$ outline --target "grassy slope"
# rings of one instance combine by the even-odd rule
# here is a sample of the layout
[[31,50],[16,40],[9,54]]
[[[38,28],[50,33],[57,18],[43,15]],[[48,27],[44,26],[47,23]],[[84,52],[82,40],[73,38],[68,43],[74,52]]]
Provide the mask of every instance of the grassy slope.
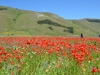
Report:
[[[89,22],[85,19],[81,19],[83,20],[75,20],[77,21],[73,20],[72,22],[80,28],[79,30],[85,34],[87,35],[94,36],[98,36],[96,35],[100,34],[100,29],[99,31],[100,27],[100,23],[93,22]],[[79,32],[78,30],[77,33]]]
[[85,19],[81,20],[66,20],[54,14],[45,12],[40,12],[28,11],[22,10],[6,7],[1,7],[0,5],[0,8],[6,8],[9,10],[0,10],[0,35],[64,35],[62,36],[66,35],[64,36],[68,35],[72,35],[72,34],[63,31],[65,28],[55,26],[51,26],[53,29],[54,30],[50,30],[48,27],[51,25],[46,24],[40,25],[36,22],[39,20],[41,20],[48,19],[54,22],[58,23],[62,25],[64,25],[68,27],[69,26],[74,28],[74,32],[73,35],[79,35],[82,31],[86,36],[97,36],[100,32],[100,23],[90,22],[89,22],[86,20]]

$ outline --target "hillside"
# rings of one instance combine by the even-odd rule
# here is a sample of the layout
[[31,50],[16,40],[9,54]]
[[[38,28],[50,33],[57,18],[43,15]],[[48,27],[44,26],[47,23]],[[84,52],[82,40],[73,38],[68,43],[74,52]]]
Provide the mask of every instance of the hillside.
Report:
[[45,35],[60,36],[60,35],[65,36],[72,35],[72,36],[76,35],[80,35],[81,32],[84,33],[85,36],[98,36],[98,35],[100,32],[100,20],[98,19],[90,19],[74,20],[67,20],[63,18],[62,18],[59,16],[52,13],[46,12],[37,12],[33,11],[21,10],[16,8],[12,8],[8,7],[0,6],[0,36],[17,35],[33,35],[31,36],[40,35]]

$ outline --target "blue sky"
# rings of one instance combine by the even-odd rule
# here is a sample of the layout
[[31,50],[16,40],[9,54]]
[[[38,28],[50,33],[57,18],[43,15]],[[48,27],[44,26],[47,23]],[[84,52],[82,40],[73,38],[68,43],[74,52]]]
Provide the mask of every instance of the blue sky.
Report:
[[76,19],[91,18],[99,18],[100,20],[100,0],[0,0],[0,5],[3,6],[9,6],[15,8],[23,9],[24,10],[28,10],[40,12],[50,12],[58,15],[63,18],[68,19]]

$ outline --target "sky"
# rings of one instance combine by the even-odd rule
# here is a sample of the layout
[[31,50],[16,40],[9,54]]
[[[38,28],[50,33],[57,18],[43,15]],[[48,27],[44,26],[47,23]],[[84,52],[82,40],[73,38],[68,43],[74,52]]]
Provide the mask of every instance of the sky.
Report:
[[53,13],[65,19],[80,19],[89,18],[93,18],[100,19],[100,0],[0,0],[0,5],[3,6],[7,6],[20,9],[25,10],[27,10],[39,12],[48,12]]

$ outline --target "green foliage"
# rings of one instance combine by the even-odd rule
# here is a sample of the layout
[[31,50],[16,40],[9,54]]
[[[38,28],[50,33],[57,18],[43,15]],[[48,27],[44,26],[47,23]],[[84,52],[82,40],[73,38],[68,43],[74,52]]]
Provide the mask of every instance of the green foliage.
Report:
[[[52,21],[48,19],[44,19],[46,20],[40,20],[36,22],[39,24],[46,24],[55,26],[62,27],[68,29],[67,31],[70,33],[71,33],[75,32],[73,31],[73,27],[67,27],[64,25],[62,25],[58,23]],[[48,28],[52,30],[52,28],[50,27]]]
[[9,10],[6,8],[0,8],[0,10]]
[[85,19],[90,22],[95,22],[100,23],[100,19]]
[[51,30],[53,30],[53,28],[51,26],[47,27]]
[[74,27],[68,27],[69,30],[67,30],[68,32],[73,33],[74,33],[73,28]]
[[14,19],[13,20],[15,23],[16,21],[21,14],[22,13],[18,13]]
[[16,21],[16,19],[13,19],[13,21]]
[[67,30],[65,29],[62,31],[67,32]]

